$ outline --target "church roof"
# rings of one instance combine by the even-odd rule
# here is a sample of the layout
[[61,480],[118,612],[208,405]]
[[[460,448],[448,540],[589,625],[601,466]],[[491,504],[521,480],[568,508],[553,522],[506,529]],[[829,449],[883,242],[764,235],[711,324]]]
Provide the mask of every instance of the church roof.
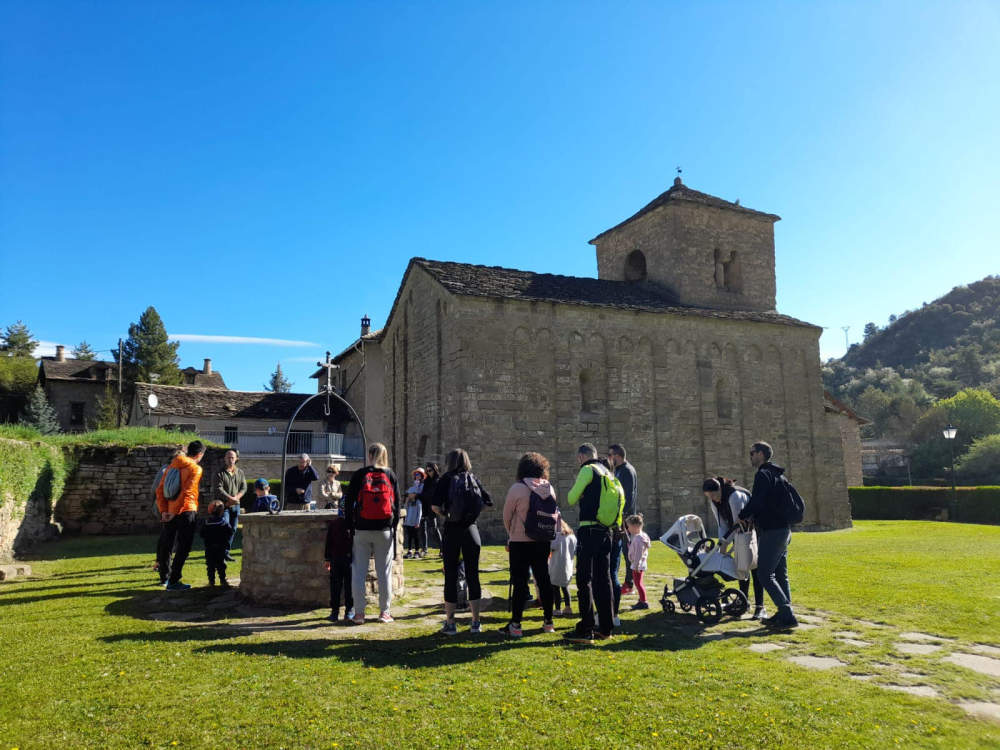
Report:
[[193,378],[194,383],[189,384],[197,387],[214,388],[226,389],[226,386],[220,373],[214,370],[206,374],[202,368],[188,367],[181,370],[181,374]]
[[688,202],[734,211],[759,217],[774,222],[779,221],[780,217],[774,214],[762,212],[742,206],[738,203],[730,202],[712,195],[694,190],[683,184],[680,177],[676,177],[673,186],[649,203],[635,214],[593,238],[589,243],[594,244],[606,235],[650,212],[669,203]]
[[812,324],[778,313],[698,308],[681,305],[667,291],[652,283],[616,281],[540,273],[490,266],[486,266],[413,258],[410,265],[418,265],[428,272],[448,291],[457,295],[517,300],[550,302],[616,308],[626,310],[734,320],[754,321],[815,328]]

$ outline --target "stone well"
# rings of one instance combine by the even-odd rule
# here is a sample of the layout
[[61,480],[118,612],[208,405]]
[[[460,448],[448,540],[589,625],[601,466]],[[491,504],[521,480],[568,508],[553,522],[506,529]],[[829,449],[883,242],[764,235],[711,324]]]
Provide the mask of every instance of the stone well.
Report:
[[[255,603],[301,607],[325,607],[330,605],[329,577],[324,568],[324,556],[327,522],[337,515],[334,511],[319,510],[310,512],[286,511],[276,515],[261,513],[241,514],[239,521],[242,532],[242,569],[240,577],[240,592]],[[402,528],[397,528],[397,541],[392,570],[393,598],[403,595],[404,587]],[[370,610],[377,609],[377,583],[373,560],[369,560],[366,588]]]

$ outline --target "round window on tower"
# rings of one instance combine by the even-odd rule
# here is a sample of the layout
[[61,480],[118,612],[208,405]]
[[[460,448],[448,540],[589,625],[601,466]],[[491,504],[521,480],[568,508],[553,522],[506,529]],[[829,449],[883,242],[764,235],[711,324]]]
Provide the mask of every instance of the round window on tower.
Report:
[[647,276],[646,260],[644,255],[641,250],[636,249],[631,252],[626,259],[625,268],[625,281],[644,281]]

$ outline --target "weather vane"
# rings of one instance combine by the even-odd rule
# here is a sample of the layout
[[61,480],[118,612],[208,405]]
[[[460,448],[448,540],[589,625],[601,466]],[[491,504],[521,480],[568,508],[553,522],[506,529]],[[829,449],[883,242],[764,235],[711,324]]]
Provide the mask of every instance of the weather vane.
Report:
[[682,170],[681,166],[677,166],[676,169],[677,174],[680,175],[682,172]]

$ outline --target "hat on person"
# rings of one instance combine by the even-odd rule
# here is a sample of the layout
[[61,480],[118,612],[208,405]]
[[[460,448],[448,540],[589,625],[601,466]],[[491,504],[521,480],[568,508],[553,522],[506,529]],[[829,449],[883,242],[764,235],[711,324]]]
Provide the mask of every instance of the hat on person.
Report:
[[269,483],[267,479],[263,478],[258,478],[254,483],[255,489],[269,489]]
[[414,475],[418,475],[422,478],[426,478],[426,472],[423,468],[417,467],[419,468],[414,469],[412,473]]

